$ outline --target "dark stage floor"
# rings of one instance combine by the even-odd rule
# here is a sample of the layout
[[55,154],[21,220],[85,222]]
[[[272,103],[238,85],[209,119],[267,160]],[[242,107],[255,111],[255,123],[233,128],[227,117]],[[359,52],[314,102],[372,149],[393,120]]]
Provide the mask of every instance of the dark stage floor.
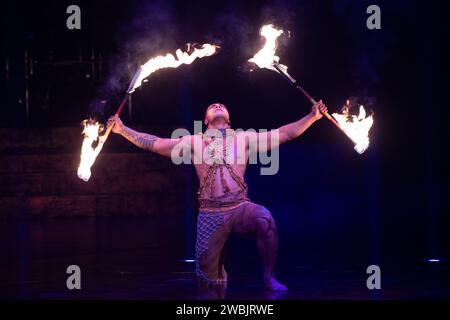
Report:
[[[79,218],[25,221],[21,220],[9,220],[0,222],[1,258],[0,297],[8,299],[185,299],[193,300],[202,299],[397,299],[450,299],[450,281],[447,262],[427,263],[420,261],[406,268],[399,261],[382,264],[382,290],[369,291],[366,287],[366,266],[358,263],[342,263],[324,256],[307,261],[301,253],[284,249],[280,251],[278,269],[279,279],[291,288],[287,293],[272,293],[262,290],[259,275],[260,271],[253,243],[245,239],[231,239],[228,261],[229,284],[227,289],[205,289],[197,286],[194,274],[194,263],[181,261],[188,258],[192,249],[186,242],[192,240],[192,234],[179,218],[134,217],[130,218]],[[81,290],[67,290],[66,285],[66,267],[73,264],[79,265],[81,269]]]

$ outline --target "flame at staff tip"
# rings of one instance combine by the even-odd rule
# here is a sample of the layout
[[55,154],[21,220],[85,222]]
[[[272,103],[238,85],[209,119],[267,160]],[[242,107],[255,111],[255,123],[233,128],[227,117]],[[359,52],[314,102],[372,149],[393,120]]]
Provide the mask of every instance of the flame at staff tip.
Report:
[[86,182],[88,181],[91,175],[91,168],[101,150],[106,139],[105,137],[98,135],[104,130],[104,126],[92,120],[84,120],[82,123],[84,126],[83,132],[84,138],[81,151],[80,162],[77,172],[78,177]]
[[[167,68],[176,68],[183,64],[191,64],[195,59],[213,55],[216,51],[216,49],[220,47],[215,45],[209,44],[204,44],[198,49],[193,46],[193,52],[190,54],[179,49],[176,50],[176,57],[170,53],[163,56],[157,56],[148,60],[145,64],[141,66],[139,75],[129,93],[133,92],[135,89],[141,85],[144,79],[154,72],[160,69]],[[188,49],[190,49],[192,45],[188,45]]]
[[334,113],[332,115],[336,120],[339,124],[342,129],[346,134],[355,144],[354,150],[361,154],[368,148],[369,144],[369,132],[374,122],[373,115],[366,117],[366,112],[363,106],[360,105],[358,115],[350,115],[348,111],[348,107],[344,106],[342,114]]
[[[252,58],[247,61],[254,63],[260,68],[266,68],[278,72],[273,66],[273,62],[279,62],[279,58],[276,54],[277,44],[276,40],[283,32],[283,30],[276,30],[272,24],[268,24],[263,26],[260,31],[260,35],[265,38],[265,43],[262,49],[255,54],[253,58]],[[287,71],[287,66],[280,64],[286,73]]]

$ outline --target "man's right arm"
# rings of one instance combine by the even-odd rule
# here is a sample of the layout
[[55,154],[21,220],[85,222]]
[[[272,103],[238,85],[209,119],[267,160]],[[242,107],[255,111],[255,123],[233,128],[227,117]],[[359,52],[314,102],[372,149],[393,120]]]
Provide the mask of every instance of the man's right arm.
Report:
[[[161,155],[168,157],[172,157],[172,151],[178,144],[183,143],[187,143],[190,141],[184,137],[178,139],[162,138],[155,136],[155,135],[139,132],[128,127],[123,124],[119,117],[115,116],[108,119],[108,126],[113,125],[112,131],[116,133],[121,135],[136,146],[148,151],[154,152]],[[181,153],[184,148],[180,148]]]

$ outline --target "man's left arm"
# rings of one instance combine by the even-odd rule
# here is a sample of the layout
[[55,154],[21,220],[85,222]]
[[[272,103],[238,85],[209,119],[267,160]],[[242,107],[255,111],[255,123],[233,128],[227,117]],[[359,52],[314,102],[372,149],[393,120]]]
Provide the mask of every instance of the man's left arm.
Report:
[[248,139],[250,151],[264,152],[277,147],[282,144],[292,140],[298,137],[302,134],[316,121],[322,118],[322,113],[327,112],[327,108],[323,103],[321,99],[320,101],[313,105],[310,113],[298,121],[287,124],[277,129],[259,133],[253,132],[246,133]]

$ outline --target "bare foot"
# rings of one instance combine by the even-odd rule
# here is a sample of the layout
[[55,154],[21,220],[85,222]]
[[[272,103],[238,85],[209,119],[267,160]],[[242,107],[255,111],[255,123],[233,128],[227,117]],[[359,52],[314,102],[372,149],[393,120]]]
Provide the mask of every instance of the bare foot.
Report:
[[265,289],[272,291],[287,291],[288,289],[288,288],[276,280],[275,277],[271,277],[265,280],[264,281],[264,285]]

